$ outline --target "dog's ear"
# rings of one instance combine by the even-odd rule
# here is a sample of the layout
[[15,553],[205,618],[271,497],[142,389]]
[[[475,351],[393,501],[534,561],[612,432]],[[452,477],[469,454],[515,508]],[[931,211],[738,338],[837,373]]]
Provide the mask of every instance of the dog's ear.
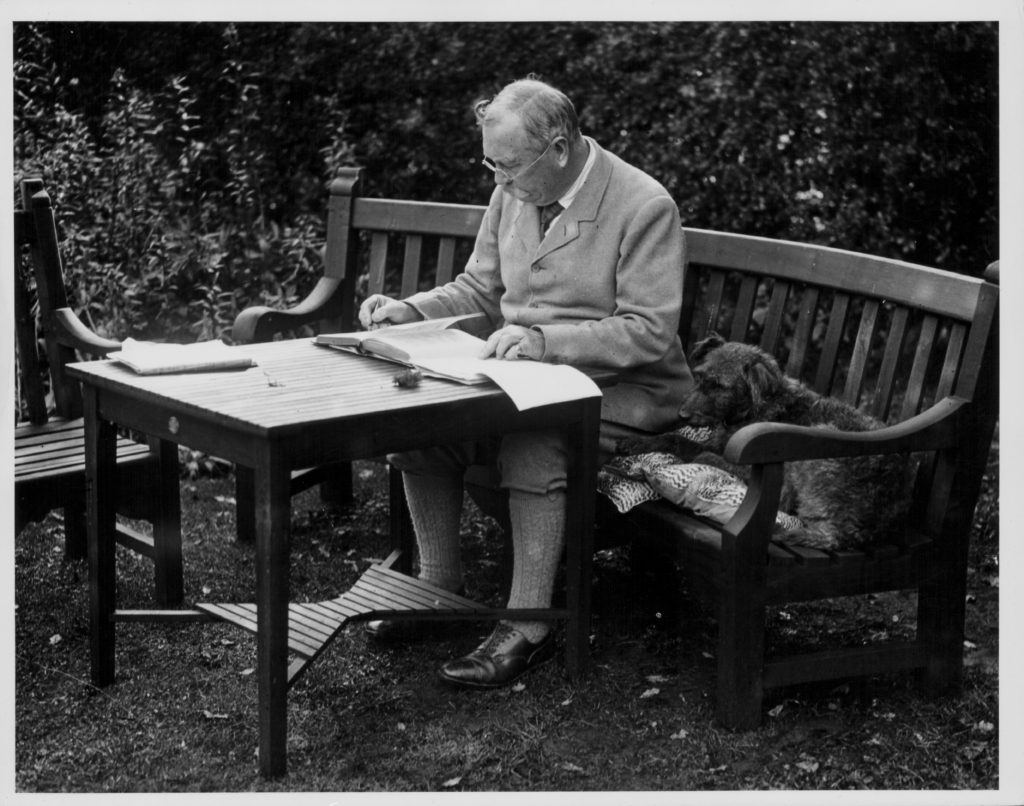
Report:
[[709,335],[697,342],[691,352],[688,361],[691,367],[700,362],[706,354],[712,350],[725,344],[725,339],[716,332],[712,331]]
[[745,372],[745,377],[750,391],[752,407],[755,414],[761,411],[768,400],[779,394],[782,386],[782,375],[777,363],[770,356],[758,356],[756,360],[747,366]]

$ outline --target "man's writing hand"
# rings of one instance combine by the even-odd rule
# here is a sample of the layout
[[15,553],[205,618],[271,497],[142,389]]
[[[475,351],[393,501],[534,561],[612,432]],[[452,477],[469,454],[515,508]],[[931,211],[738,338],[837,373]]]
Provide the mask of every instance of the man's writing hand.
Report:
[[365,329],[370,330],[390,325],[400,324],[419,320],[421,317],[414,308],[406,303],[380,294],[374,294],[367,298],[359,308],[359,319],[361,326]]

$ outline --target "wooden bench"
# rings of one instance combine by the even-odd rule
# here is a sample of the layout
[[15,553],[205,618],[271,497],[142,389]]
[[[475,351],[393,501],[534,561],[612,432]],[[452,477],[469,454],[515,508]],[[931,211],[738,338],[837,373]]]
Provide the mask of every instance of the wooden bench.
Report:
[[[961,675],[967,552],[971,522],[998,413],[997,266],[982,280],[898,261],[819,246],[685,228],[687,262],[680,334],[686,347],[714,330],[731,339],[756,343],[776,356],[786,371],[818,390],[866,407],[892,426],[872,434],[837,434],[774,424],[753,425],[736,434],[726,448],[727,459],[752,466],[748,494],[736,515],[726,525],[715,525],[663,502],[649,502],[620,517],[610,506],[601,506],[598,526],[669,554],[678,564],[687,592],[707,601],[719,618],[717,716],[724,725],[745,730],[760,723],[765,689],[803,682],[918,669],[931,690],[957,685]],[[401,297],[446,281],[463,268],[485,208],[478,206],[360,198],[358,169],[349,169],[331,184],[323,276],[307,298],[291,310],[247,309],[235,321],[234,338],[253,342],[305,329],[355,330],[357,301],[374,292]],[[820,552],[773,543],[770,532],[780,500],[783,462],[876,452],[916,452],[922,457],[914,491],[914,527],[899,544],[858,552]],[[918,630],[915,640],[779,658],[766,654],[766,608],[784,603],[899,589],[918,591]],[[393,483],[393,529],[408,529],[399,516],[400,486]],[[351,476],[343,469],[331,468],[343,489]]]
[[[32,178],[20,182],[22,208],[14,212],[15,253],[14,278],[19,411],[15,431],[15,531],[57,509],[63,509],[66,555],[74,558],[85,557],[85,465],[81,391],[64,371],[67,364],[90,357],[102,357],[121,346],[119,342],[97,336],[82,323],[69,306],[52,203],[40,179]],[[117,441],[119,496],[118,512],[132,519],[150,520],[154,535],[143,534],[126,523],[117,524],[118,542],[155,560],[155,599],[162,604],[177,604],[183,599],[177,452],[174,445],[141,443],[122,435]]]

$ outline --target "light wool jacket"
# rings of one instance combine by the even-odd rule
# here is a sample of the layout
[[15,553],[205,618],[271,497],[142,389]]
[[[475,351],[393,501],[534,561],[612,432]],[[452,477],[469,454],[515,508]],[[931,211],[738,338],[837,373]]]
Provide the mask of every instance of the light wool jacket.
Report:
[[540,330],[544,337],[544,361],[622,370],[617,384],[604,392],[601,418],[650,431],[664,431],[675,422],[678,405],[692,383],[677,332],[683,288],[684,243],[677,207],[665,189],[651,177],[588,140],[596,152],[595,164],[575,199],[541,240],[538,209],[495,188],[465,271],[448,284],[405,300],[427,318],[483,311],[494,328],[511,323]]

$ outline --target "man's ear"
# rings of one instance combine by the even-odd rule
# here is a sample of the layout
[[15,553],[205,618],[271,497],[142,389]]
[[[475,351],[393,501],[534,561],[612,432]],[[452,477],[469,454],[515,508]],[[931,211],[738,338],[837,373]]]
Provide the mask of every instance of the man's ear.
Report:
[[716,332],[712,331],[709,335],[695,344],[689,356],[689,363],[692,368],[702,360],[704,356],[712,350],[725,344],[725,339]]

